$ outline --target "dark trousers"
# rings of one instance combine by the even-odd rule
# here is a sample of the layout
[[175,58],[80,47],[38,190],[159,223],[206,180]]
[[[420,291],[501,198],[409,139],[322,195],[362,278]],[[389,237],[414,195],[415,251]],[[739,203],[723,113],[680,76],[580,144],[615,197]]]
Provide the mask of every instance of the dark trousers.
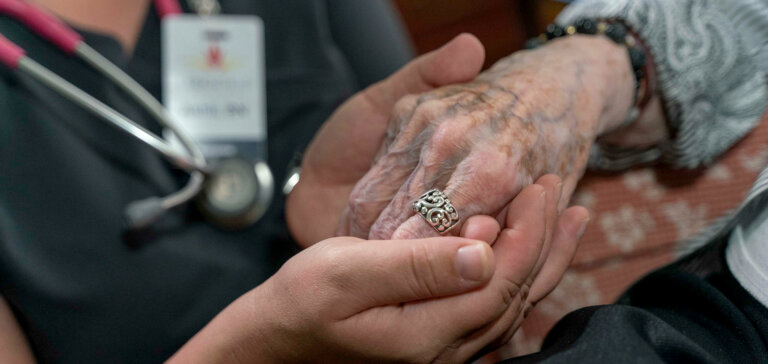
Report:
[[548,335],[539,353],[504,361],[504,363],[655,363],[659,362],[678,363],[768,363],[768,309],[752,297],[735,279],[725,265],[723,244],[718,247],[709,247],[713,253],[694,261],[692,272],[690,260],[666,267],[647,276],[633,286],[616,304],[584,308],[569,314],[558,323]]

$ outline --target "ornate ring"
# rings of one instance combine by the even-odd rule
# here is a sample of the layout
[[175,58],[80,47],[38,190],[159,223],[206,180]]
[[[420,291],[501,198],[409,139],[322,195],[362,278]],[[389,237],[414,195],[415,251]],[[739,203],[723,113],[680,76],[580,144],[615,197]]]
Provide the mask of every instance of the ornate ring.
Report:
[[459,222],[460,218],[456,210],[448,198],[439,189],[432,189],[420,196],[413,204],[413,210],[426,220],[438,233],[444,233],[451,229]]

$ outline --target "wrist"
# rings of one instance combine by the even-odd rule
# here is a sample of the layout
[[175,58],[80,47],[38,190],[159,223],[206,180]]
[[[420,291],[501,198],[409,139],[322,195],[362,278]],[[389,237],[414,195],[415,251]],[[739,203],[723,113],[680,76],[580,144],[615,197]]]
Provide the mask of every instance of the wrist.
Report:
[[276,363],[281,361],[270,342],[273,323],[269,320],[274,320],[276,315],[269,313],[268,299],[264,296],[265,283],[237,299],[221,312],[199,332],[182,347],[167,363],[185,363],[190,362],[213,363],[248,363],[252,362],[269,363]]
[[586,35],[578,34],[550,41],[546,46],[564,48],[562,53],[570,55],[576,71],[581,73],[583,80],[583,91],[601,108],[594,115],[596,135],[599,136],[616,129],[624,123],[635,101],[635,79],[627,51],[625,47],[617,44],[604,36]]
[[240,360],[244,362],[275,363],[283,363],[288,362],[289,354],[295,355],[296,351],[286,347],[291,342],[285,339],[285,322],[286,315],[280,312],[280,305],[275,303],[279,295],[274,290],[274,276],[241,297],[243,314],[235,318],[238,322],[233,324],[240,325],[246,329],[238,336],[239,340],[235,346],[234,352],[240,353],[241,357],[248,360]]
[[575,34],[554,39],[533,50],[516,53],[504,59],[482,74],[479,79],[498,84],[517,93],[521,99],[534,104],[545,101],[542,97],[547,99],[549,113],[575,116],[574,124],[570,126],[579,131],[580,136],[594,138],[612,130],[623,124],[634,102],[635,92],[635,80],[626,48],[603,36]]

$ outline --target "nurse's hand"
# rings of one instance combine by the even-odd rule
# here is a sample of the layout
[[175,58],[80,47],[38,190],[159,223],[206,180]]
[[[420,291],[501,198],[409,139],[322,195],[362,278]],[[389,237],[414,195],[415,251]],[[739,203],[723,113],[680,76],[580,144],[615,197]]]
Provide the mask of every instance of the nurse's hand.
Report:
[[581,207],[571,208],[558,215],[556,207],[560,179],[550,176],[524,189],[511,204],[503,218],[505,228],[502,232],[497,221],[487,216],[477,216],[469,219],[461,231],[462,237],[444,237],[402,241],[367,241],[346,237],[328,239],[313,246],[288,261],[275,276],[231,305],[183,348],[171,361],[228,362],[464,362],[509,340],[530,308],[550,292],[559,281],[573,257],[579,238],[588,220],[588,213]]
[[[354,96],[341,106],[324,125],[305,153],[300,181],[288,198],[286,209],[287,222],[295,239],[305,246],[333,236],[338,226],[341,213],[347,205],[350,193],[355,185],[371,167],[375,156],[385,138],[387,124],[396,101],[405,95],[424,92],[440,86],[473,80],[480,70],[484,61],[484,48],[475,37],[464,33],[440,49],[418,58],[387,79],[372,86]],[[375,218],[380,211],[367,211],[366,219]],[[411,171],[397,171],[401,176]],[[381,196],[388,199],[392,196]]]
[[423,193],[434,188],[442,190],[450,199],[462,218],[478,214],[494,215],[525,186],[544,174],[554,173],[564,177],[562,206],[566,204],[585,168],[591,147],[598,135],[610,130],[623,121],[632,103],[634,83],[626,49],[603,37],[575,35],[552,41],[536,50],[519,52],[499,62],[470,83],[449,86],[402,98],[394,108],[386,138],[373,166],[355,187],[337,233],[371,239],[391,239],[420,238],[437,235],[435,231],[411,210],[411,204]]

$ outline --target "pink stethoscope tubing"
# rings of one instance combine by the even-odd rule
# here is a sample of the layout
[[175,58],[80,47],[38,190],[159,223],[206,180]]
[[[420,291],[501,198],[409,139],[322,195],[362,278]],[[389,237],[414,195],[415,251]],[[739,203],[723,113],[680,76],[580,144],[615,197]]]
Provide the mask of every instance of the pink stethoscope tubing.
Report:
[[[187,153],[180,153],[166,141],[131,120],[28,57],[23,49],[0,34],[0,63],[17,72],[25,73],[63,96],[137,139],[164,156],[170,163],[189,172],[191,177],[186,186],[173,194],[163,197],[153,197],[131,203],[126,209],[127,222],[130,229],[140,229],[151,225],[171,209],[189,201],[201,192],[206,175],[209,171],[205,159],[196,144],[177,128],[160,102],[123,71],[86,44],[80,35],[57,18],[43,10],[23,0],[0,0],[0,14],[10,17],[23,24],[31,31],[52,44],[68,55],[79,58],[104,75],[136,100],[163,126],[171,130],[181,142]],[[182,13],[178,0],[154,0],[156,9],[162,18]]]

